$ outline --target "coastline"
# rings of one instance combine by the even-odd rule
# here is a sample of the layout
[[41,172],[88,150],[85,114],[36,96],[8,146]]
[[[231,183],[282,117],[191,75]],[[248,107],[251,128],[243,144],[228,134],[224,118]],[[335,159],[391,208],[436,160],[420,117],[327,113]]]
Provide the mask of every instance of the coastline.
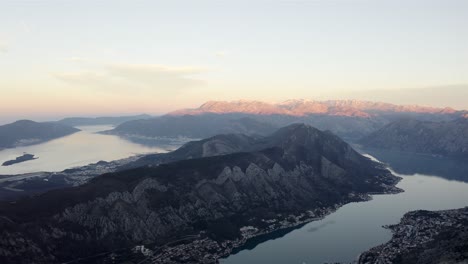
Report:
[[357,264],[384,263],[393,263],[397,260],[401,263],[406,264],[412,263],[416,260],[420,263],[426,263],[430,264],[441,263],[466,263],[468,240],[468,228],[466,224],[468,220],[468,206],[464,208],[434,211],[421,210],[411,211],[405,214],[398,224],[384,226],[384,228],[391,230],[393,234],[391,239],[385,243],[372,248],[360,254],[357,260]]
[[[203,233],[198,234],[198,239],[195,239],[191,242],[170,247],[161,248],[156,251],[150,250],[146,251],[147,257],[151,259],[151,263],[173,263],[169,261],[186,261],[186,263],[222,263],[222,261],[234,253],[240,252],[247,243],[253,239],[283,231],[289,229],[295,229],[312,222],[322,220],[329,215],[335,212],[344,205],[351,203],[367,202],[373,199],[372,195],[384,195],[401,193],[405,191],[395,186],[403,178],[391,174],[395,181],[392,186],[386,186],[389,188],[382,192],[377,192],[358,194],[341,202],[325,207],[312,209],[298,214],[281,215],[280,219],[268,220],[261,219],[271,225],[263,229],[251,226],[245,226],[241,228],[241,237],[235,240],[227,240],[218,242],[210,238]],[[288,221],[294,219],[293,223]],[[197,260],[192,262],[189,260]]]

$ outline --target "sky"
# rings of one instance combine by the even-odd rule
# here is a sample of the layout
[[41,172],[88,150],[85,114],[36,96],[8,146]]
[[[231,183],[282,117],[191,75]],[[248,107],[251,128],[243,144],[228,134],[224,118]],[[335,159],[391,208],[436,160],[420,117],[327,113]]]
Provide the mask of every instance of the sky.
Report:
[[0,120],[25,118],[36,119],[56,118],[73,115],[92,116],[142,113],[157,114],[181,108],[194,107],[208,100],[230,100],[247,99],[277,102],[295,98],[312,99],[359,99],[468,109],[468,1],[464,0],[246,0],[149,1],[135,0],[122,1],[116,0],[0,0]]

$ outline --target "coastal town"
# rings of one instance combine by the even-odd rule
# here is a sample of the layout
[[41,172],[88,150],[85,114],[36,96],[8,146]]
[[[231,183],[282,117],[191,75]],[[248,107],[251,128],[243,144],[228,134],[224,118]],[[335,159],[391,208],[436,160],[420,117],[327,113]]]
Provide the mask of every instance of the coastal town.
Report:
[[[430,211],[420,210],[407,213],[401,220],[399,224],[387,226],[393,233],[392,239],[385,244],[376,247],[360,255],[358,264],[380,264],[403,263],[413,263],[411,258],[416,258],[420,261],[427,257],[427,261],[417,263],[440,263],[437,259],[442,254],[436,254],[442,251],[445,255],[444,263],[466,263],[466,257],[461,249],[468,247],[468,207],[460,209],[439,211]],[[419,255],[420,251],[425,251],[426,255]],[[458,262],[464,258],[465,262]]]
[[87,182],[91,179],[99,175],[116,171],[120,168],[133,162],[145,155],[141,154],[125,158],[108,162],[106,161],[101,161],[83,166],[76,167],[57,172],[39,172],[10,175],[0,175],[0,200],[7,200],[26,195],[34,194],[37,192],[46,191],[50,189],[61,187],[79,186]]
[[[270,219],[261,219],[264,225],[263,228],[252,226],[244,226],[240,228],[240,237],[236,239],[232,240],[217,241],[211,238],[206,232],[202,232],[195,236],[190,236],[177,239],[161,246],[157,246],[151,249],[142,245],[137,246],[133,248],[133,252],[145,256],[145,259],[139,263],[204,263],[208,264],[215,263],[219,263],[219,260],[230,255],[234,250],[239,249],[250,239],[287,229],[296,228],[310,222],[320,220],[335,211],[345,203],[341,203],[330,207],[325,207],[307,211],[303,213],[284,215],[278,214],[276,218]],[[363,195],[354,195],[353,199],[369,200],[371,196]]]

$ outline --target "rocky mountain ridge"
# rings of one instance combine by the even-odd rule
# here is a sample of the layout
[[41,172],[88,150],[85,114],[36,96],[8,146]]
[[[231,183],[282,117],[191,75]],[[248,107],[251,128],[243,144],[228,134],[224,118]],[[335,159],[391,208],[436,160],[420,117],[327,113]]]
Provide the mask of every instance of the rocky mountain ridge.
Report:
[[[283,128],[268,137],[257,139],[238,137],[229,137],[230,147],[226,148],[224,143],[217,151],[233,153],[213,156],[213,150],[202,144],[195,145],[195,151],[184,150],[186,154],[197,153],[204,157],[185,160],[102,175],[79,187],[53,191],[14,203],[0,203],[0,260],[10,263],[57,263],[123,248],[130,248],[140,244],[160,245],[192,235],[214,241],[235,240],[241,236],[240,229],[245,226],[262,227],[263,219],[274,219],[279,215],[301,214],[309,210],[315,211],[321,208],[331,207],[348,202],[366,200],[369,193],[399,192],[395,185],[398,179],[380,165],[360,155],[335,135],[301,124],[297,124]],[[249,151],[243,151],[252,139],[254,147]],[[193,259],[190,263],[197,263],[201,260]],[[237,149],[235,141],[242,142]],[[215,263],[219,256],[213,253]]]
[[457,111],[451,108],[440,108],[412,105],[396,105],[388,103],[353,100],[331,100],[325,101],[305,100],[290,100],[280,103],[269,103],[258,101],[241,100],[237,101],[210,101],[203,104],[198,108],[192,109],[185,109],[179,110],[169,113],[171,115],[188,115],[214,113],[218,114],[235,113],[243,113],[265,115],[282,115],[303,116],[311,114],[318,114],[342,116],[350,116],[367,118],[384,112],[405,113],[403,112],[412,113],[445,114],[455,114]]
[[232,102],[218,101],[209,101],[197,108],[178,110],[157,118],[132,121],[123,123],[112,130],[105,132],[129,138],[168,138],[173,137],[204,138],[223,133],[235,133],[268,135],[276,129],[294,123],[305,123],[323,130],[329,130],[348,141],[353,142],[381,128],[385,125],[402,117],[433,121],[448,121],[463,116],[467,111],[457,111],[450,108],[439,108],[407,105],[402,106],[385,103],[351,100],[314,101],[310,100],[290,100],[280,103],[269,103],[258,101],[241,100]]

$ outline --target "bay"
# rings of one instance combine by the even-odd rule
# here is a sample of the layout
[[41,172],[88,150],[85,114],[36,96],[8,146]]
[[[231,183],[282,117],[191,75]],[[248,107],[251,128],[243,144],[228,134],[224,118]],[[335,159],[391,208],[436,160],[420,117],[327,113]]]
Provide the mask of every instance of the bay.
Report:
[[137,144],[113,135],[108,135],[98,134],[97,132],[113,129],[111,125],[100,125],[98,126],[79,126],[80,131],[76,133],[63,137],[35,145],[6,149],[0,151],[0,164],[5,161],[14,159],[24,153],[34,154],[38,159],[28,161],[8,166],[0,166],[0,175],[6,175],[19,174],[43,171],[55,172],[74,167],[81,166],[100,161],[110,161],[120,159],[139,154],[167,152],[179,146],[163,145],[157,146],[146,146],[141,144]]

